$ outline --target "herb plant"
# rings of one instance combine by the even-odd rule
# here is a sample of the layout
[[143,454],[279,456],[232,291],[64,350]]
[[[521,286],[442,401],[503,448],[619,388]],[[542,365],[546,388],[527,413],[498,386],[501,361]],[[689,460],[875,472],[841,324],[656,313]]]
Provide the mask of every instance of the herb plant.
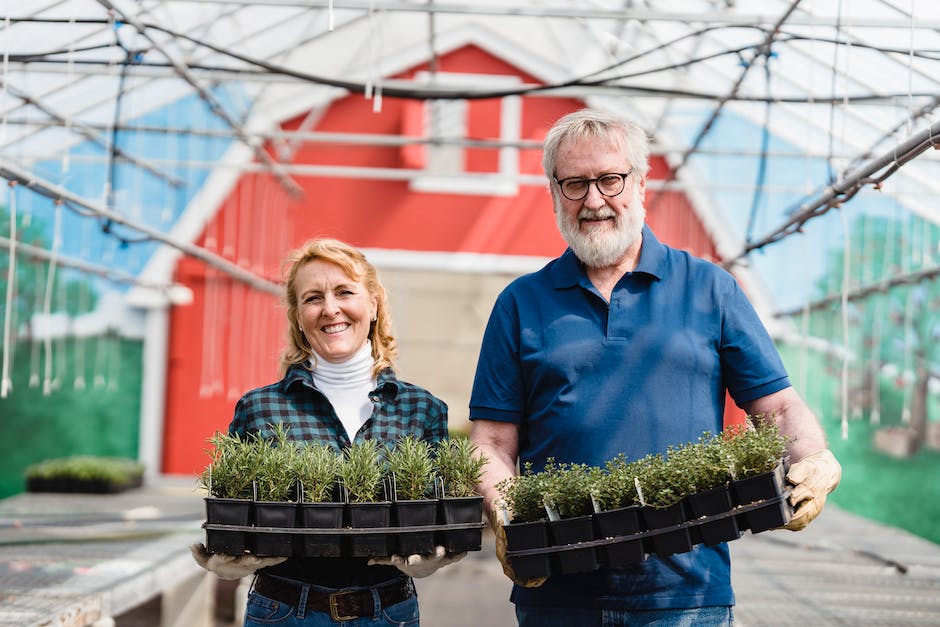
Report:
[[363,440],[353,444],[345,449],[343,459],[340,465],[339,474],[345,485],[351,502],[374,502],[379,500],[379,494],[384,475],[382,454],[378,443],[374,440]]
[[433,485],[432,480],[434,472],[434,467],[431,456],[431,448],[427,442],[409,434],[396,442],[388,451],[386,455],[389,471],[394,479],[397,495],[407,500],[416,500],[423,499],[431,493]]
[[296,443],[288,438],[289,425],[279,423],[270,425],[272,436],[268,438],[256,438],[252,443],[258,450],[259,463],[257,480],[257,498],[261,501],[290,501],[296,482],[296,477],[294,470],[297,448]]
[[208,440],[212,447],[210,451],[210,463],[199,476],[199,484],[206,489],[210,496],[218,498],[252,498],[252,483],[256,480],[261,460],[260,455],[261,449],[257,442],[260,438],[256,435],[250,435],[244,439],[235,434],[230,434],[216,431]]
[[556,463],[553,459],[549,458],[542,473],[540,484],[542,495],[547,507],[554,507],[560,518],[569,518],[591,514],[593,510],[591,498],[590,468],[583,464]]
[[749,416],[745,423],[726,429],[722,436],[723,448],[733,468],[734,479],[739,479],[759,475],[773,470],[786,453],[787,438],[780,433],[773,417]]
[[332,492],[336,482],[342,459],[330,445],[317,441],[306,441],[297,448],[293,466],[294,474],[302,486],[304,502],[326,502],[332,500]]
[[501,495],[501,499],[510,512],[512,523],[532,522],[547,519],[542,494],[542,482],[545,475],[533,473],[531,462],[525,462],[522,474],[505,479],[496,484],[496,488]]
[[591,490],[601,509],[606,511],[640,504],[635,479],[640,473],[640,461],[627,462],[625,456],[622,452],[616,457],[606,462],[603,469],[599,469],[591,475]]
[[443,481],[444,496],[457,498],[470,497],[476,495],[476,489],[483,477],[483,469],[488,461],[486,456],[478,451],[476,445],[466,437],[444,439],[437,447],[434,462],[436,473]]

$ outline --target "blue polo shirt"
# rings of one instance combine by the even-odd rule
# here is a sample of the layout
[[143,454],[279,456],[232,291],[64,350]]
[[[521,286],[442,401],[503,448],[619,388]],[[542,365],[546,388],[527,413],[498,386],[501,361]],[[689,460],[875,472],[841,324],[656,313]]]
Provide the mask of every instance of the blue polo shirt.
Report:
[[[734,278],[718,266],[660,243],[647,225],[644,229],[639,264],[615,285],[609,305],[594,287],[570,249],[540,270],[516,279],[497,298],[484,335],[470,402],[470,418],[509,422],[520,425],[520,460],[540,469],[547,458],[599,466],[622,452],[632,461],[652,452],[666,452],[668,446],[696,440],[704,431],[719,432],[722,426],[726,389],[739,405],[789,387],[789,380],[772,340]],[[516,586],[511,600],[524,605],[657,609],[731,605],[730,563],[726,544],[715,547],[697,546],[692,552],[664,558],[653,557],[631,568],[604,569],[591,573],[551,577],[542,587],[529,590]]]

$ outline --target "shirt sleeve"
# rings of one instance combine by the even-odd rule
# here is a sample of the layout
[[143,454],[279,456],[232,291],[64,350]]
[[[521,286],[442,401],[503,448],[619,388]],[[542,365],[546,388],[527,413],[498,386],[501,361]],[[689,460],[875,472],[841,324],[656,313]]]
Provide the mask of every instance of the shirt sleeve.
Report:
[[753,307],[737,283],[732,279],[727,290],[723,307],[720,353],[721,365],[726,387],[734,400],[738,405],[765,396],[790,386],[789,378],[775,345]]
[[470,420],[482,419],[516,423],[521,423],[524,414],[525,396],[519,346],[520,339],[519,320],[505,291],[497,300],[492,311],[484,334],[472,389],[470,403]]

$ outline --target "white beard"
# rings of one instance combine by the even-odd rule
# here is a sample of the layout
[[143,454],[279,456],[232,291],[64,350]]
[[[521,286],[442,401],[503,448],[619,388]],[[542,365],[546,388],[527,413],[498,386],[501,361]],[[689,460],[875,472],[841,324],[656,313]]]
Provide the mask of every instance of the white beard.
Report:
[[[556,197],[555,204],[556,223],[563,238],[579,260],[588,267],[596,268],[612,266],[618,262],[641,236],[645,218],[645,209],[638,189],[634,188],[630,206],[620,217],[607,205],[596,211],[582,209],[576,218],[572,219],[561,210],[560,202]],[[594,231],[584,235],[580,230],[580,219],[614,217],[614,230]]]

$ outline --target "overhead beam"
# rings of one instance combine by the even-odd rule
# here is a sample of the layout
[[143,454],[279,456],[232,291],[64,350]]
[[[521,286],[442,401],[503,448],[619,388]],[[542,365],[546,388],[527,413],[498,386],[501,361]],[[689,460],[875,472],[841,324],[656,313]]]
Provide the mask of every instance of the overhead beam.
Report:
[[175,240],[164,233],[111,210],[100,204],[89,201],[66,189],[44,180],[4,158],[0,155],[0,177],[17,183],[55,201],[62,201],[85,209],[116,224],[125,226],[143,234],[151,239],[165,244],[207,264],[212,267],[253,288],[263,292],[279,295],[283,292],[279,285],[252,273],[226,259],[207,250],[189,243]]
[[148,28],[134,17],[119,9],[109,0],[96,0],[103,6],[132,26],[161,54],[170,62],[177,74],[193,88],[201,99],[205,101],[212,112],[230,126],[238,139],[251,149],[258,160],[265,165],[275,178],[290,195],[296,198],[303,197],[303,189],[287,175],[279,163],[271,157],[260,143],[246,132],[242,125],[227,112],[221,102],[199,82],[187,66],[172,55],[150,35]]

